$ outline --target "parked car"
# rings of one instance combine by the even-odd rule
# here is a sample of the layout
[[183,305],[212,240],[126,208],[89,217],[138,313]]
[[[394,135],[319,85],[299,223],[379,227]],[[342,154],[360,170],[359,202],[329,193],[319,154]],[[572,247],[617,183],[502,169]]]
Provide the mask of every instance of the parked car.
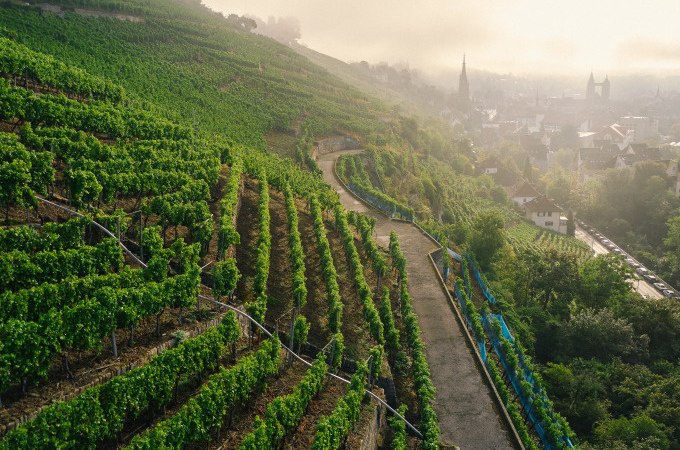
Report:
[[611,242],[611,241],[607,239],[603,239],[601,242],[606,245],[606,244],[610,244]]
[[649,270],[644,267],[640,266],[637,270],[638,272],[639,273],[644,276],[645,275],[649,273]]
[[663,295],[668,298],[676,298],[677,296],[677,295],[673,290],[667,289],[662,291]]
[[642,276],[648,281],[654,283],[658,282],[658,278],[650,273],[647,273]]
[[660,282],[658,282],[654,283],[654,285],[658,290],[663,292],[664,290],[668,290],[668,288],[665,284]]
[[621,249],[617,248],[614,248],[613,247],[612,252],[616,254],[621,255],[623,254],[623,251]]
[[615,249],[620,251],[621,250],[617,249],[616,245],[610,242],[610,243],[604,245],[608,248],[608,249],[613,251]]

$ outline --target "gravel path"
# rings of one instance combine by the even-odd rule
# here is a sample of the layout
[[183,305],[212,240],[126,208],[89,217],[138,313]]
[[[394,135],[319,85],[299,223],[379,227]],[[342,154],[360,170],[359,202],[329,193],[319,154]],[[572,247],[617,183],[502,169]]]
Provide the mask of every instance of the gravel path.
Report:
[[413,305],[420,325],[434,384],[437,390],[434,406],[439,418],[443,443],[456,445],[463,449],[504,449],[515,448],[511,435],[502,421],[493,400],[490,388],[483,381],[482,376],[474,360],[474,355],[467,344],[460,326],[440,285],[427,254],[437,247],[416,228],[408,223],[391,221],[376,213],[343,189],[334,174],[334,162],[342,154],[356,153],[358,151],[343,151],[320,156],[318,163],[324,174],[324,178],[339,194],[343,205],[349,210],[359,211],[376,218],[377,243],[387,248],[390,231],[394,230],[398,234],[401,247],[406,257]]

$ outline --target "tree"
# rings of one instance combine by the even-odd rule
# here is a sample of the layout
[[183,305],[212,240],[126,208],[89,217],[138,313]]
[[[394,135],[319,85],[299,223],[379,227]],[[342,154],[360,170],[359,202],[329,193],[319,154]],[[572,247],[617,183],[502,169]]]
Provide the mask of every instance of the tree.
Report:
[[569,366],[558,363],[548,363],[546,368],[542,372],[543,379],[557,410],[566,417],[570,425],[578,435],[587,435],[591,433],[594,424],[606,418],[607,414],[606,402],[600,401],[606,394],[606,389],[600,381],[589,373],[574,370]]
[[634,272],[629,265],[625,263],[621,257],[610,254],[596,256],[583,262],[579,268],[579,275],[581,283],[580,300],[586,307],[595,308],[601,308],[611,306],[617,300],[627,297],[630,292],[630,283],[628,280],[632,278]]
[[646,449],[666,449],[670,448],[670,443],[661,425],[647,415],[643,414],[631,419],[624,417],[605,420],[597,426],[594,432],[598,442],[602,445],[608,448]]
[[569,148],[575,150],[579,148],[579,143],[578,130],[573,124],[567,124],[562,126],[561,130],[552,138],[551,145],[554,148]]
[[493,210],[483,212],[478,215],[474,223],[470,244],[470,249],[479,263],[482,270],[489,270],[492,261],[498,252],[505,244],[506,239],[505,234],[503,217],[500,212]]
[[564,323],[561,328],[561,351],[559,355],[559,359],[568,359],[576,357],[589,358],[596,358],[602,361],[608,361],[616,357],[621,357],[630,360],[640,360],[647,356],[649,339],[645,336],[636,336],[632,325],[625,320],[616,317],[611,309],[605,308],[598,310],[587,308],[576,313],[569,322]]
[[570,208],[567,214],[567,225],[566,234],[569,236],[575,236],[575,224],[573,212]]
[[528,156],[525,160],[523,172],[523,176],[527,181],[532,182],[534,181],[533,171],[534,173],[534,171],[529,158]]
[[546,185],[546,195],[551,198],[554,198],[559,205],[566,207],[571,205],[571,199],[572,181],[567,173],[560,169],[552,169],[544,178]]
[[550,157],[550,163],[551,168],[561,168],[565,170],[570,170],[574,167],[575,155],[575,151],[570,148],[561,148]]
[[529,267],[530,272],[529,287],[533,298],[538,299],[545,310],[549,309],[555,314],[562,317],[567,315],[567,305],[577,296],[579,285],[579,277],[577,259],[572,253],[562,252],[555,249],[550,249],[540,256]]
[[671,217],[667,222],[668,231],[666,236],[663,241],[666,252],[666,258],[671,266],[671,272],[676,273],[680,273],[680,216]]

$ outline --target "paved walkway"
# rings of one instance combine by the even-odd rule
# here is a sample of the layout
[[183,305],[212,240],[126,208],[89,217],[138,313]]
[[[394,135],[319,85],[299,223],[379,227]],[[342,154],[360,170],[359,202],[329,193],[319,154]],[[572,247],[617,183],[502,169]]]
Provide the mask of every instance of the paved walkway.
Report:
[[490,389],[483,381],[482,376],[474,360],[474,355],[467,344],[461,328],[440,285],[427,254],[437,247],[415,227],[407,223],[391,221],[368,207],[344,190],[334,175],[334,161],[342,154],[354,153],[358,151],[343,151],[320,156],[318,163],[324,174],[324,179],[339,193],[341,201],[347,209],[362,212],[375,218],[379,244],[387,248],[390,231],[394,230],[399,236],[401,248],[405,255],[414,310],[417,315],[434,384],[437,390],[434,407],[439,419],[443,443],[458,445],[462,449],[506,449],[515,448],[512,438],[498,412]]

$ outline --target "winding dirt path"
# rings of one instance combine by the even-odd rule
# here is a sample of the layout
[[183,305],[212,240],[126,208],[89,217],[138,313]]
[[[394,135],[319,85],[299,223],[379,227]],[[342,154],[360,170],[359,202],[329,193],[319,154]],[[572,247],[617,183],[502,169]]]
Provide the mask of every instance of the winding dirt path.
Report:
[[351,150],[320,155],[318,163],[324,174],[324,179],[339,193],[342,204],[349,210],[359,211],[375,218],[378,244],[387,247],[389,242],[389,233],[393,230],[398,234],[402,250],[406,256],[413,307],[417,315],[434,384],[437,390],[434,407],[439,419],[443,443],[458,445],[462,449],[510,449],[515,448],[512,438],[500,416],[492,397],[491,389],[484,383],[481,373],[474,360],[474,355],[466,342],[463,331],[450,307],[430,262],[428,253],[437,247],[413,225],[403,222],[391,221],[369,208],[346,191],[336,178],[334,172],[334,162],[341,154],[353,154],[361,151]]

